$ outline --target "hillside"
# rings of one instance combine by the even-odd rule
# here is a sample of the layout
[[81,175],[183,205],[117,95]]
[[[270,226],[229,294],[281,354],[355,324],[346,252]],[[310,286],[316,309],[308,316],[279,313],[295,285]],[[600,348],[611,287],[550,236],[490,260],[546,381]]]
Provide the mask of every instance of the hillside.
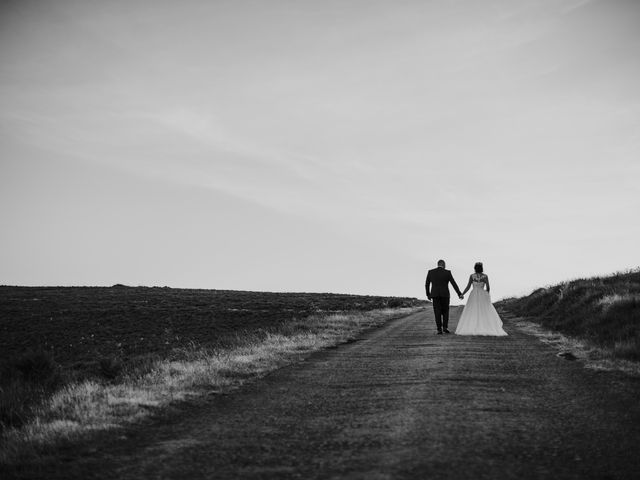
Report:
[[578,279],[539,289],[524,297],[506,299],[496,303],[497,307],[540,324],[546,328],[579,338],[606,351],[616,358],[640,361],[640,268],[629,272],[619,273],[608,276]]

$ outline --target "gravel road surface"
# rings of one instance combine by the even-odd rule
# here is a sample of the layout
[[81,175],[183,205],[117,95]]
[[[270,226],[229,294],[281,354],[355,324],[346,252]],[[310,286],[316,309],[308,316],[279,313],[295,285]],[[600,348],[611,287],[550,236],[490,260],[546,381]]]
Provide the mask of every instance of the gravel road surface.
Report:
[[[228,395],[214,395],[196,404],[185,406],[162,419],[131,430],[114,442],[112,434],[96,446],[70,452],[66,462],[58,458],[47,476],[67,478],[240,479],[266,478],[337,479],[625,479],[640,478],[640,380],[623,374],[588,370],[579,362],[562,359],[553,348],[520,331],[505,318],[506,337],[462,337],[454,335],[436,335],[431,309],[394,321],[355,342],[315,354],[298,364],[282,369]],[[452,332],[461,309],[452,310]]]

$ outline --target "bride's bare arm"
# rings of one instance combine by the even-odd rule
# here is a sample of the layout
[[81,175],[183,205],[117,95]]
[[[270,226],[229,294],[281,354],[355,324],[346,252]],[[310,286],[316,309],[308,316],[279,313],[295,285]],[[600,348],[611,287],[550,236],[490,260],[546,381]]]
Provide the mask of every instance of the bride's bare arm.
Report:
[[469,279],[468,283],[466,287],[462,293],[463,297],[465,295],[470,288],[472,284],[472,276],[470,276]]

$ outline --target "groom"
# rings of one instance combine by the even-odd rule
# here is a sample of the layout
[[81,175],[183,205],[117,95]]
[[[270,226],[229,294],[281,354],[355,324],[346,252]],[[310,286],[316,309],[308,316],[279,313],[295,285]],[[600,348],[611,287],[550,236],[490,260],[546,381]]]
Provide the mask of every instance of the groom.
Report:
[[[437,263],[439,267],[428,271],[425,286],[427,298],[433,302],[433,306],[438,334],[449,333],[448,326],[449,310],[450,296],[448,284],[451,283],[458,295],[460,300],[464,298],[457,285],[450,271],[445,269],[445,261],[440,259]],[[430,290],[430,283],[432,286]]]

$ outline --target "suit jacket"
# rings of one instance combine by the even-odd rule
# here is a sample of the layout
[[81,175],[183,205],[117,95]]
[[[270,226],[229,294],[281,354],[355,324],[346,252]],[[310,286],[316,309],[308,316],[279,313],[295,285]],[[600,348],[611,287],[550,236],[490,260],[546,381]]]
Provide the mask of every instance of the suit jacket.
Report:
[[[459,296],[461,292],[452,276],[451,271],[438,267],[438,268],[430,270],[428,272],[425,285],[427,296],[434,297],[450,297],[450,294],[448,284],[451,283],[451,284]],[[430,291],[430,283],[432,285]]]

